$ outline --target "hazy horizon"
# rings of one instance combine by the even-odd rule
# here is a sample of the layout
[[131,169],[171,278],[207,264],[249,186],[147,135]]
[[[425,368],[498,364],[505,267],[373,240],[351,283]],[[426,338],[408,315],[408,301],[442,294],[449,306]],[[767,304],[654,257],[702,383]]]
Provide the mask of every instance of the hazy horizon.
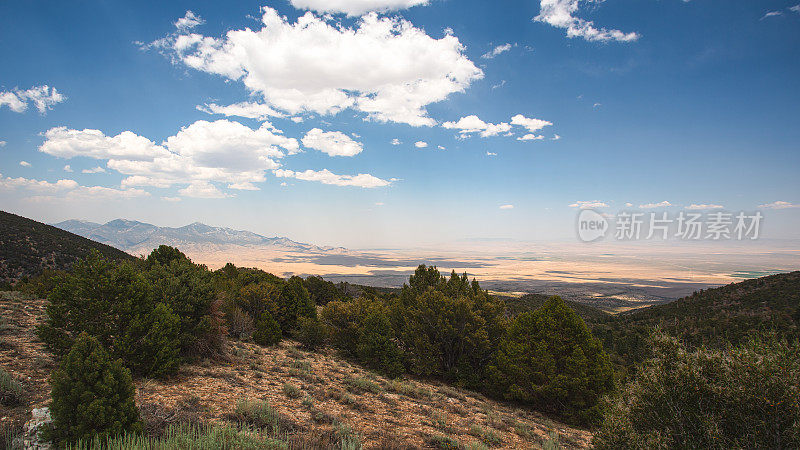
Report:
[[[741,240],[615,241],[581,242],[576,239],[565,241],[528,241],[497,239],[471,239],[427,244],[422,242],[407,248],[348,248],[340,246],[319,247],[316,242],[293,242],[291,236],[265,236],[259,240],[248,231],[237,233],[228,228],[182,227],[142,227],[139,221],[88,225],[86,221],[55,223],[66,230],[116,247],[134,255],[146,255],[154,248],[163,244],[177,247],[194,261],[215,270],[228,263],[246,267],[255,267],[283,277],[318,275],[332,281],[342,281],[379,287],[399,287],[408,281],[408,277],[420,263],[435,266],[443,273],[466,273],[492,291],[509,293],[528,292],[556,294],[585,301],[601,302],[604,308],[619,310],[652,302],[664,302],[688,295],[698,290],[756,277],[797,270],[800,265],[800,240]],[[278,237],[290,240],[273,240]]]

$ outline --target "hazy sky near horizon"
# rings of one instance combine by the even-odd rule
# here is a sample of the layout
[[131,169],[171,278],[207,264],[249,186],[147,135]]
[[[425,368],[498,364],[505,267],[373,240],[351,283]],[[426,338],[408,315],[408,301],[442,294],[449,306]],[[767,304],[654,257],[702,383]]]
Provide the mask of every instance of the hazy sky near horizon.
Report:
[[476,0],[302,0],[215,2],[55,2],[10,0],[0,3],[0,208],[49,223],[74,218],[102,222],[120,217],[174,227],[196,221],[328,245],[355,247],[401,246],[471,238],[572,239],[577,209],[589,206],[610,214],[625,209],[649,211],[763,211],[766,238],[800,238],[800,1],[700,0],[536,0],[492,2]]

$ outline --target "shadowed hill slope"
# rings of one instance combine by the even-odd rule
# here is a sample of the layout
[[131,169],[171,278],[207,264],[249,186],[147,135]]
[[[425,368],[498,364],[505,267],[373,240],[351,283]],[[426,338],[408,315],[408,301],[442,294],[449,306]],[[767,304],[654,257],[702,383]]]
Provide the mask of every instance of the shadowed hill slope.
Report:
[[790,339],[800,338],[800,270],[730,284],[722,287],[698,291],[692,295],[670,303],[645,308],[590,322],[594,334],[602,340],[606,349],[620,356],[626,365],[640,361],[647,356],[646,339],[652,327],[659,326],[666,332],[677,337],[690,347],[704,346],[717,348],[740,344],[758,332],[774,333],[778,336]]
[[[551,295],[539,294],[527,294],[517,298],[506,297],[501,295],[497,296],[504,299],[507,307],[512,314],[515,315],[521,312],[534,310],[542,306],[546,301],[552,297]],[[601,320],[610,317],[609,313],[589,305],[573,301],[565,300],[565,303],[571,308],[585,321],[589,323]]]
[[12,283],[22,278],[38,275],[45,269],[60,270],[69,269],[76,260],[86,257],[93,248],[107,258],[115,260],[132,259],[133,256],[107,245],[99,243],[55,227],[0,210],[0,283]]

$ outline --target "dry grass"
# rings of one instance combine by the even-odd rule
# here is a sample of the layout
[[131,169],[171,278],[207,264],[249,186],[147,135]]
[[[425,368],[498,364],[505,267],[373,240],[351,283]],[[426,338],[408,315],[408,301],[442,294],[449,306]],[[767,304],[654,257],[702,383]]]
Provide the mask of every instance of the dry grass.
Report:
[[[175,423],[216,424],[261,421],[277,425],[281,432],[306,440],[327,436],[357,436],[365,448],[539,448],[555,435],[564,448],[588,447],[592,433],[553,422],[539,414],[488,399],[480,394],[440,384],[409,379],[389,380],[340,359],[332,351],[306,352],[293,341],[285,341],[274,347],[264,348],[250,343],[230,342],[225,356],[184,365],[176,375],[166,380],[138,379],[136,399],[149,432],[156,434]],[[50,393],[47,378],[55,364],[34,335],[34,326],[43,316],[45,302],[0,293],[0,365],[22,382],[24,390],[22,404],[14,408],[1,407],[0,424],[20,424],[29,418],[31,408],[47,405]]]
[[49,401],[49,389],[48,378],[55,366],[51,355],[45,351],[43,345],[34,335],[35,327],[43,317],[46,301],[29,299],[17,292],[0,292],[0,367],[12,376],[21,386],[17,400],[12,406],[0,405],[0,427],[21,426],[29,417],[31,408],[42,406]]

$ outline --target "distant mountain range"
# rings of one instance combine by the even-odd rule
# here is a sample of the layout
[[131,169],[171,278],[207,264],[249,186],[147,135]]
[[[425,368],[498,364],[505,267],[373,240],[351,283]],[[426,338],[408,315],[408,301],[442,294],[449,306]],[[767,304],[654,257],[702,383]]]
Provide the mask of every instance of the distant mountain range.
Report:
[[279,248],[285,250],[309,253],[326,252],[338,249],[296,242],[284,237],[267,237],[251,232],[210,226],[197,222],[177,228],[158,226],[133,220],[117,219],[103,224],[78,220],[68,220],[52,225],[64,230],[114,247],[132,253],[146,253],[162,244],[173,246],[180,248],[190,246],[246,246]]

